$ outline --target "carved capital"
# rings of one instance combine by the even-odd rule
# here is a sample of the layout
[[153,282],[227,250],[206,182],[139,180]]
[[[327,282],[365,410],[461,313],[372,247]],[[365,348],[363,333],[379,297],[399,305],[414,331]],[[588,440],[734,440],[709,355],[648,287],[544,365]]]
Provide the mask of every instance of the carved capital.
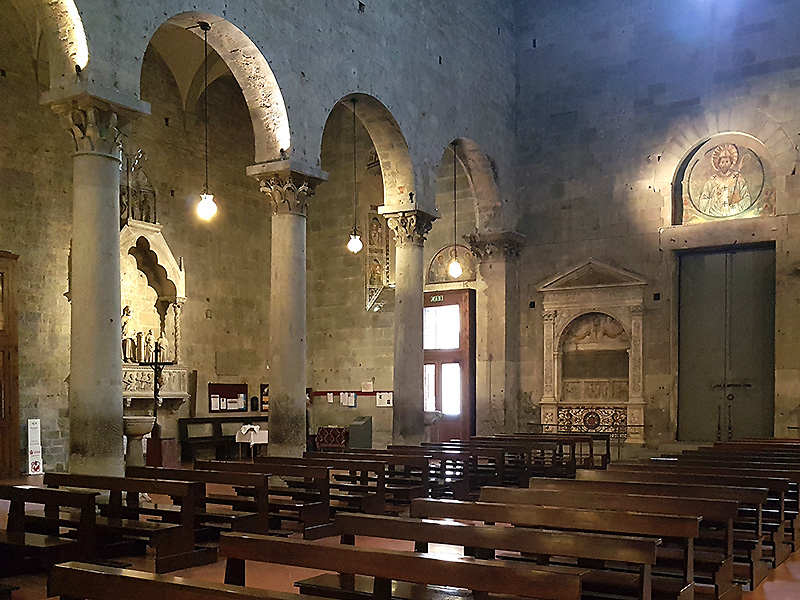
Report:
[[119,158],[122,133],[118,123],[118,117],[116,112],[94,106],[84,108],[80,107],[74,107],[64,112],[75,144],[76,153],[93,153],[102,154]]
[[547,323],[554,323],[556,315],[556,311],[552,310],[546,310],[548,311],[543,311],[542,317],[544,322]]
[[466,238],[468,241],[472,250],[481,261],[494,260],[514,260],[519,257],[520,253],[525,237],[518,233],[509,231],[505,232],[480,234],[472,234]]
[[308,209],[308,201],[314,193],[312,185],[304,178],[290,174],[286,175],[274,174],[269,177],[260,179],[260,190],[270,198],[274,214],[282,213],[295,214],[306,216]]
[[389,228],[394,232],[395,237],[395,241],[397,245],[409,244],[422,245],[426,238],[427,233],[431,230],[433,221],[436,220],[434,216],[419,210],[412,210],[395,213],[391,213],[386,215]]

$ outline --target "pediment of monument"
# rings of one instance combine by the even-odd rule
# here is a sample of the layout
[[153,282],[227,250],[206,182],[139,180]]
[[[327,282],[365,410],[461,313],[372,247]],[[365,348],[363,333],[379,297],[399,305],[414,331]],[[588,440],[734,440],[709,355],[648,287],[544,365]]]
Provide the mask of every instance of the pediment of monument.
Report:
[[595,259],[591,258],[553,276],[542,282],[537,287],[538,291],[546,292],[639,286],[644,286],[648,282],[641,276],[632,272]]

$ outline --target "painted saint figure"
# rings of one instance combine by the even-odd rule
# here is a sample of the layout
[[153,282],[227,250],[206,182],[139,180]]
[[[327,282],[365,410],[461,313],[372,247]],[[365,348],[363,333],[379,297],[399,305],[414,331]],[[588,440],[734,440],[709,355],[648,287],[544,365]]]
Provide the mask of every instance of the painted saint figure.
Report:
[[717,145],[711,156],[711,163],[715,171],[704,185],[696,208],[704,214],[715,217],[729,217],[740,213],[751,207],[752,201],[746,180],[739,170],[742,164],[736,165],[739,161],[739,152],[737,146],[731,143]]

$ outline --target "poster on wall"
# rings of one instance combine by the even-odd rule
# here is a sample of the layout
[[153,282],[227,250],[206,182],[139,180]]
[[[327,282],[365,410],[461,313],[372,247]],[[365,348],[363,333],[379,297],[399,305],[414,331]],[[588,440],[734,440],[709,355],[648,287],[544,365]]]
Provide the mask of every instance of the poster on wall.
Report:
[[247,383],[234,384],[208,383],[209,405],[209,412],[243,412],[247,411]]

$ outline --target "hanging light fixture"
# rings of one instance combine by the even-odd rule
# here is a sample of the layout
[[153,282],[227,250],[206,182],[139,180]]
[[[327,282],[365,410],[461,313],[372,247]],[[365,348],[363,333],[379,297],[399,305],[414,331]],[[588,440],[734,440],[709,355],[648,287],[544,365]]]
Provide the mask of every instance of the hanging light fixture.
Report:
[[208,32],[211,28],[210,24],[201,20],[198,25],[204,34],[204,144],[205,152],[204,156],[205,174],[203,193],[200,197],[201,199],[197,206],[197,213],[200,218],[204,220],[209,220],[217,213],[217,207],[213,195],[209,193],[208,176],[208,40],[207,42]]
[[347,245],[347,249],[354,254],[358,253],[364,246],[357,228],[357,185],[356,144],[356,108],[357,98],[351,98],[353,112],[352,131],[353,167],[353,228]]
[[448,269],[449,274],[453,279],[457,279],[462,275],[463,271],[461,264],[458,260],[457,251],[457,205],[456,200],[457,196],[456,175],[456,159],[457,161],[456,151],[457,141],[452,141],[453,159],[453,230],[454,234],[453,255],[453,259],[450,263]]

